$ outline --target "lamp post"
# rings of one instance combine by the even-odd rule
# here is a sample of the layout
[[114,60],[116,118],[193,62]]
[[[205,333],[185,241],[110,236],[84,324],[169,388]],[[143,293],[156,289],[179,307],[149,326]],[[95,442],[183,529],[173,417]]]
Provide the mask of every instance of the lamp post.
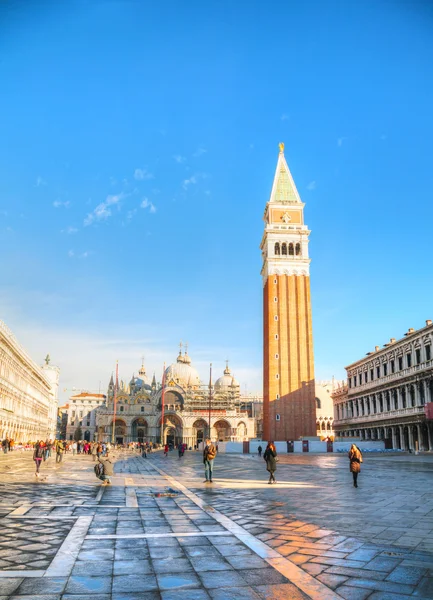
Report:
[[162,404],[161,411],[161,445],[165,444],[164,443],[164,413],[165,391],[165,373],[166,367],[164,362],[163,368],[162,389],[161,400]]
[[212,395],[212,363],[210,363],[210,369],[209,390],[209,401],[208,412],[209,410],[208,417],[209,421],[207,422],[209,423],[208,428],[208,438],[211,439],[211,415]]

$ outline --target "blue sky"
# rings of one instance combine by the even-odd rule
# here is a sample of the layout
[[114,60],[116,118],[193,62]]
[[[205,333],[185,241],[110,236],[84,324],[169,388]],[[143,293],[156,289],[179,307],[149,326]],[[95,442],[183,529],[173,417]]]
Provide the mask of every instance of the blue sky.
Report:
[[63,399],[72,388],[104,389],[117,358],[125,380],[138,368],[143,354],[149,374],[175,359],[179,340],[188,341],[193,362],[205,379],[210,360],[220,372],[227,357],[244,390],[261,390],[262,326],[261,240],[263,211],[270,194],[280,140],[286,143],[285,155],[304,203],[306,222],[312,230],[310,246],[316,374],[317,379],[344,378],[344,366],[392,337],[400,338],[409,327],[420,328],[432,314],[432,199],[433,13],[427,2],[173,2],[83,0],[68,2],[3,2],[0,8],[0,228],[1,262],[0,315],[39,362],[48,351],[62,370]]

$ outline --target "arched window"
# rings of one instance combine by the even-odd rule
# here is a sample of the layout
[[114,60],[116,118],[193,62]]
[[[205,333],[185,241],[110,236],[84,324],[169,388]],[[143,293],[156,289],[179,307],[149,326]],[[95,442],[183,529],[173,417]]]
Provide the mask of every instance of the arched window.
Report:
[[288,244],[284,243],[282,245],[282,255],[287,255],[287,245]]
[[277,241],[277,243],[275,243],[275,245],[274,249],[275,255],[280,255],[280,245]]
[[301,247],[300,243],[297,243],[295,249],[296,254],[297,256],[301,255]]
[[294,254],[294,248],[293,243],[290,243],[289,246],[289,255],[293,256]]
[[316,397],[315,399],[316,403],[316,407],[317,409],[321,409],[321,401],[320,399]]

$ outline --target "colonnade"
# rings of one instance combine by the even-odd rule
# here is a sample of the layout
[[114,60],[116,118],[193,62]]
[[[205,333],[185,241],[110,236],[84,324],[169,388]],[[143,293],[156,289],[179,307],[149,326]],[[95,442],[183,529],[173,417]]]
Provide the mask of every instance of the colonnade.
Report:
[[362,440],[370,441],[381,440],[387,440],[392,449],[428,451],[433,451],[433,422],[425,421],[391,425],[380,425],[357,427],[352,425],[350,428],[344,430],[336,431],[336,435],[343,437],[358,437]]

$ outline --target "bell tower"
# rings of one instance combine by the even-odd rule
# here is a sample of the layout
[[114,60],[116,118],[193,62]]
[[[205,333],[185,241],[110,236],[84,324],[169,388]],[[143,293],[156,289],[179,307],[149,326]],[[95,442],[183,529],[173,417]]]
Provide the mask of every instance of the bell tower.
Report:
[[277,441],[296,440],[301,436],[316,436],[316,429],[313,345],[308,246],[310,232],[304,222],[303,205],[284,156],[284,144],[280,144],[280,150],[270,198],[264,212],[265,229],[261,244],[263,263],[261,274],[263,279],[264,338],[263,342],[264,352],[263,372],[264,394],[263,439]]

